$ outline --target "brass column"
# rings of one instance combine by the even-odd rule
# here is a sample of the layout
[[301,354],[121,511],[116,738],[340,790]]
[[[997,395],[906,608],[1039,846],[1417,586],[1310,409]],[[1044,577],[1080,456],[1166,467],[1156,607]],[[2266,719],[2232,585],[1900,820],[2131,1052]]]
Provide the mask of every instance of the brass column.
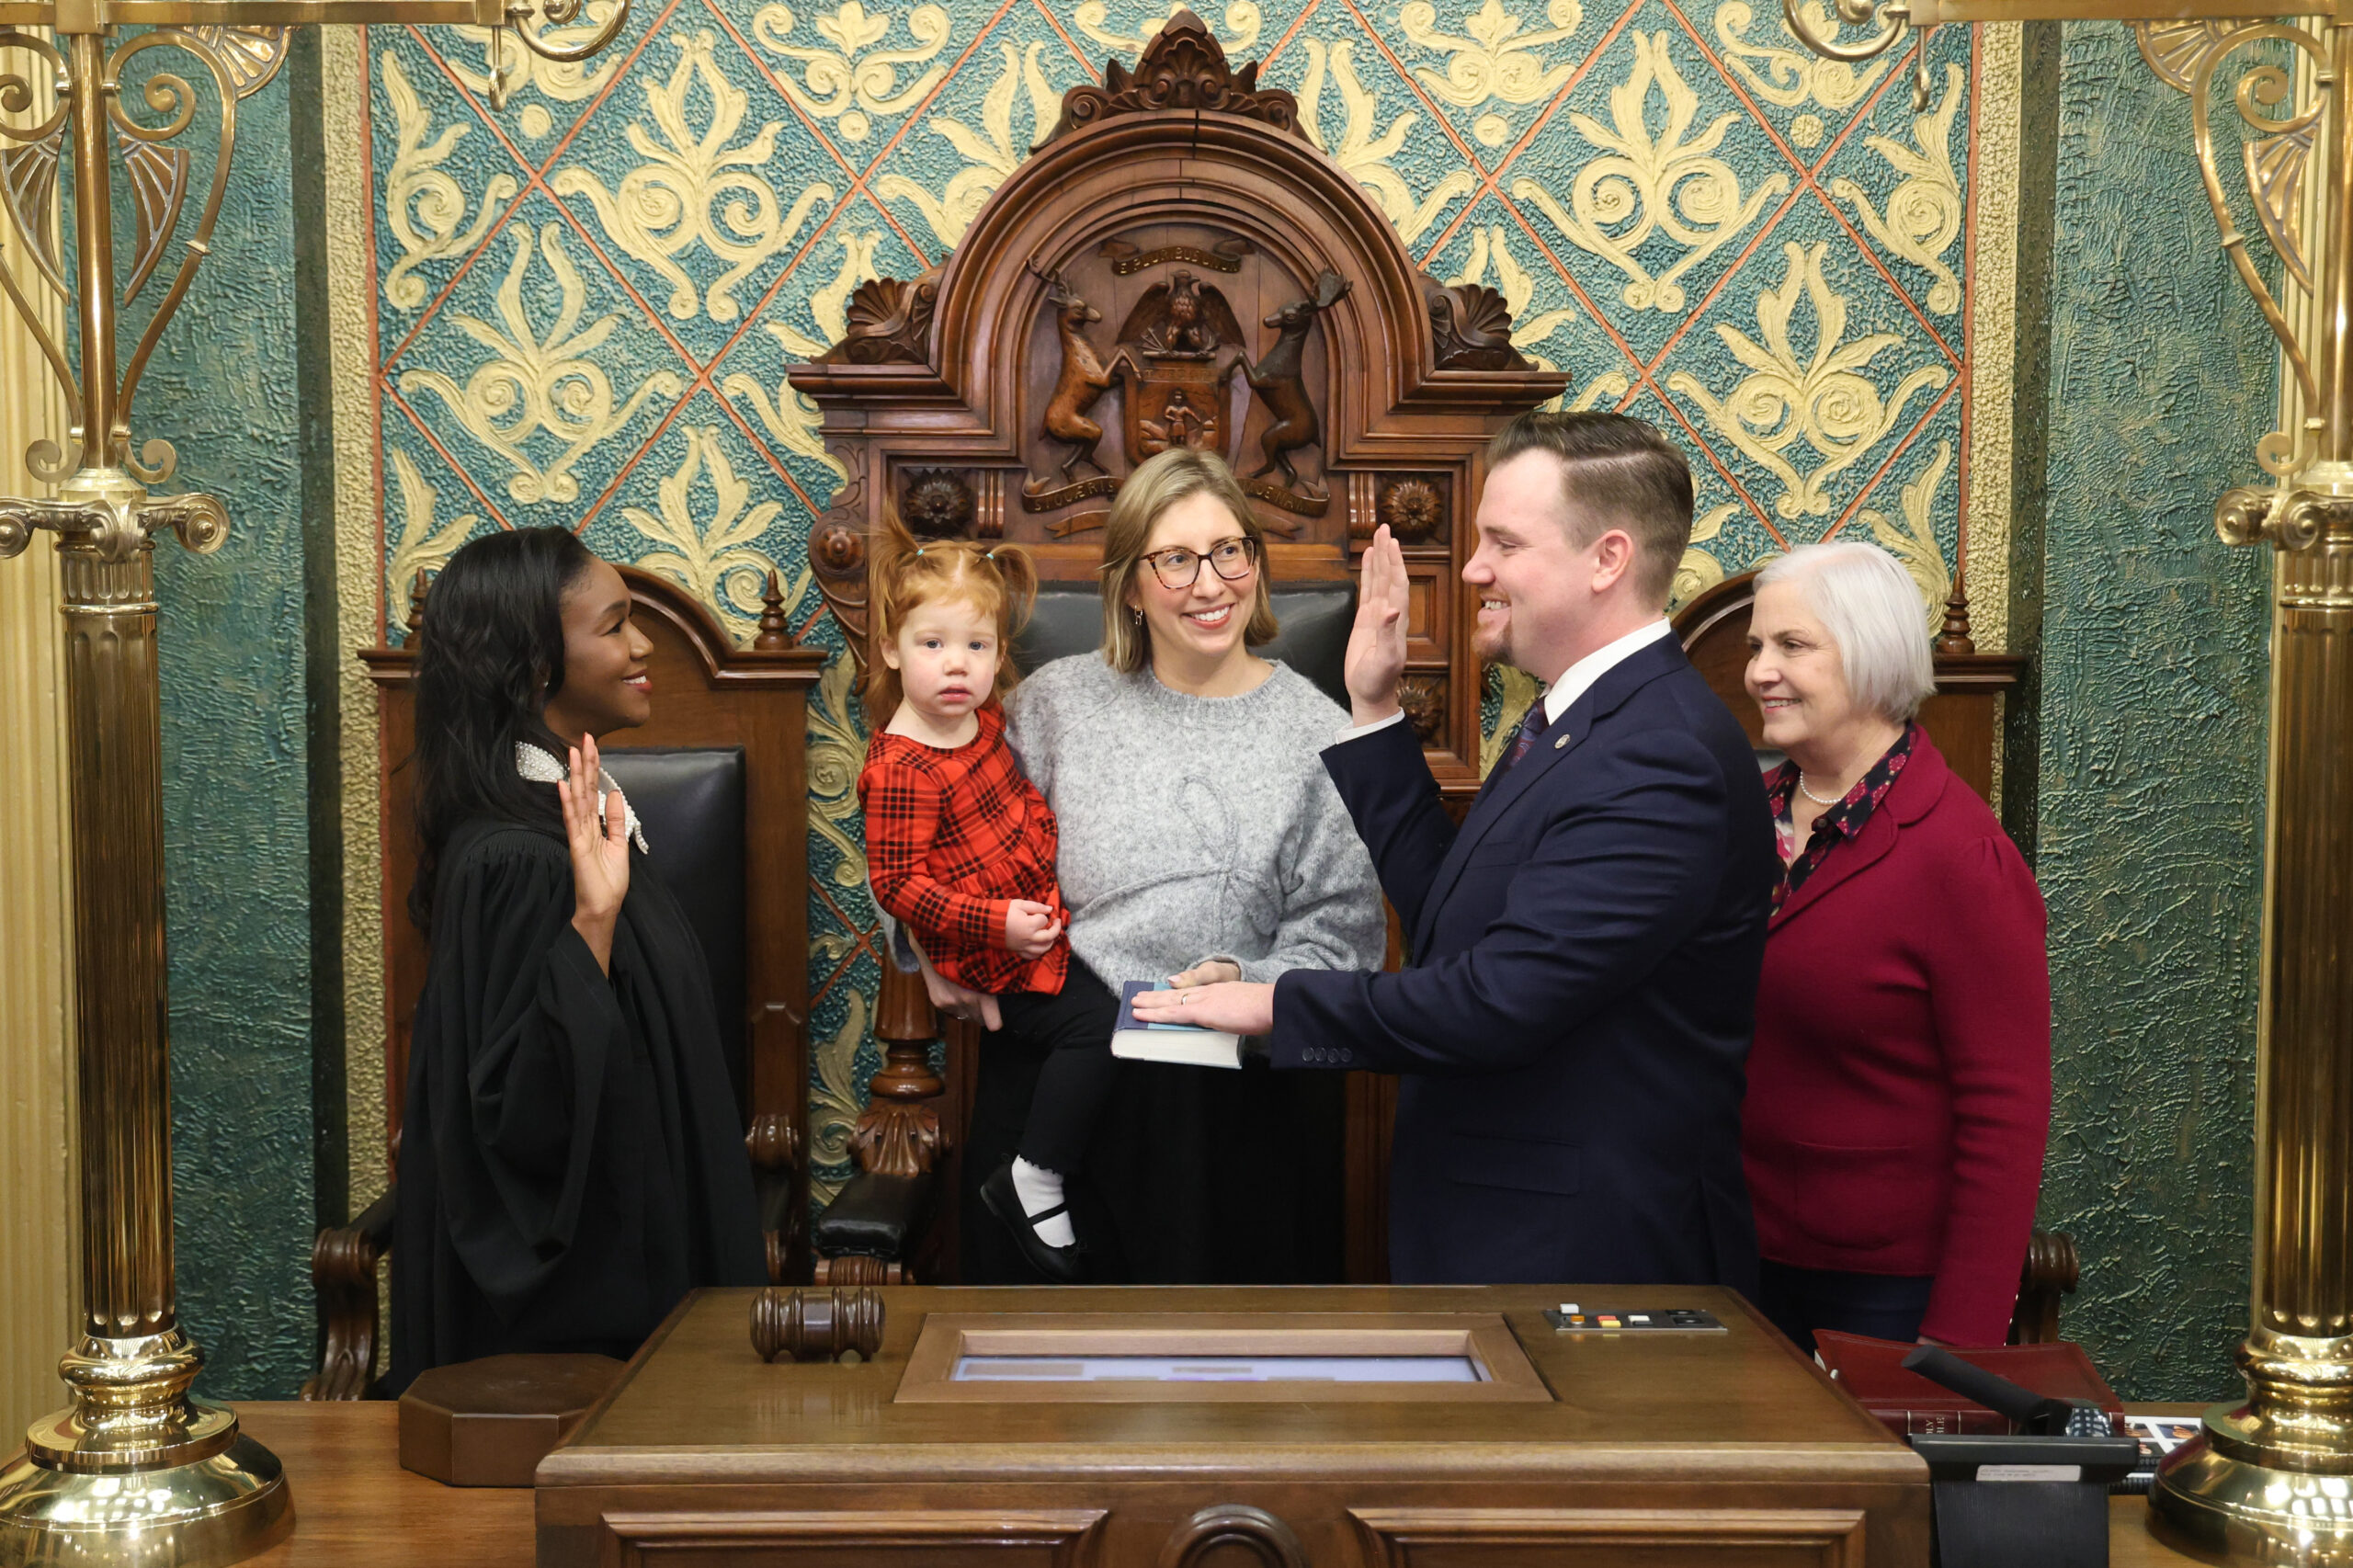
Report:
[[[194,550],[218,548],[226,517],[209,496],[153,497],[128,469],[128,432],[119,405],[108,132],[115,69],[97,31],[68,34],[61,89],[74,180],[80,362],[73,471],[53,502],[0,501],[0,557],[21,551],[37,528],[57,532],[63,593],[83,1186],[83,1319],[81,1337],[60,1364],[72,1403],[29,1428],[24,1455],[0,1472],[0,1564],[100,1563],[176,1568],[234,1562],[281,1538],[293,1525],[289,1492],[277,1459],[239,1431],[233,1413],[188,1397],[202,1358],[176,1325],[173,1254],[160,722],[152,530],[170,526]],[[35,468],[62,467],[67,458],[54,449],[36,450]],[[233,99],[223,107],[222,161],[230,155]],[[207,241],[218,183],[197,246]]]
[[[2353,202],[2344,199],[2353,171],[2345,93],[2353,77],[2353,27],[2325,28],[2321,158],[2335,201],[2317,245],[2321,358],[2303,432],[2310,457],[2279,489],[2238,488],[2222,497],[2216,519],[2226,540],[2276,545],[2263,990],[2257,1071],[2257,1153],[2251,1329],[2237,1356],[2249,1397],[2207,1412],[2204,1438],[2167,1458],[2152,1500],[2191,1535],[2244,1561],[2285,1563],[2353,1563]],[[2192,85],[2210,87],[2211,62]]]

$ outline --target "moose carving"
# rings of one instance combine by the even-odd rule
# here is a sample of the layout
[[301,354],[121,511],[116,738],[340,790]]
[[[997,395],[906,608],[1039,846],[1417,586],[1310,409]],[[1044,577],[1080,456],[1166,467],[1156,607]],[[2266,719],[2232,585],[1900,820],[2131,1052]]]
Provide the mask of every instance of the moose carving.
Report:
[[1278,342],[1264,358],[1246,368],[1247,380],[1272,419],[1260,438],[1266,461],[1252,476],[1257,478],[1280,469],[1286,487],[1298,492],[1301,483],[1289,453],[1321,441],[1318,414],[1304,384],[1302,369],[1306,334],[1314,319],[1349,292],[1350,283],[1328,269],[1319,276],[1313,299],[1292,300],[1264,319],[1263,325],[1279,329]]
[[1061,373],[1042,420],[1047,433],[1071,449],[1059,469],[1063,484],[1074,483],[1075,467],[1084,462],[1100,475],[1108,472],[1095,456],[1104,429],[1086,415],[1114,381],[1086,332],[1086,324],[1102,320],[1100,312],[1070,289],[1058,272],[1037,274],[1049,285],[1049,303],[1056,312],[1062,351]]

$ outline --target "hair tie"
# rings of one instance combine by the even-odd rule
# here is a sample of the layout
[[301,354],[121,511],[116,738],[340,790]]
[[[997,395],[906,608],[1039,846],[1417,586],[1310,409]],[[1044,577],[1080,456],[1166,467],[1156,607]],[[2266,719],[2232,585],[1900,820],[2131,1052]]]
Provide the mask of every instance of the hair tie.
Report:
[[927,546],[920,543],[913,553],[919,558],[923,556]]

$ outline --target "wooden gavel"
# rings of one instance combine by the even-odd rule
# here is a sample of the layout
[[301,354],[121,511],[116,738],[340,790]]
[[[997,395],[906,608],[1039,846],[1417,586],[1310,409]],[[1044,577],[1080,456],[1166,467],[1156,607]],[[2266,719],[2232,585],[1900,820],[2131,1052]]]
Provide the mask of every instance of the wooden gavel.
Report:
[[881,1346],[885,1312],[881,1293],[869,1287],[822,1290],[769,1288],[760,1290],[753,1301],[750,1329],[753,1346],[765,1363],[785,1355],[797,1361],[832,1360],[847,1350],[856,1349],[862,1358],[871,1358]]

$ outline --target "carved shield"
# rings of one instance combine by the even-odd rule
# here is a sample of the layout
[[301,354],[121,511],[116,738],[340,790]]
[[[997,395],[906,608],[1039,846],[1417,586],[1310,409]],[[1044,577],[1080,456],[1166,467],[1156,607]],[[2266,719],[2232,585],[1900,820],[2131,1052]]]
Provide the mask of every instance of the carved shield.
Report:
[[1123,387],[1125,451],[1131,466],[1177,445],[1232,456],[1231,381],[1245,347],[1242,329],[1222,292],[1186,269],[1147,290],[1121,326],[1117,370]]

